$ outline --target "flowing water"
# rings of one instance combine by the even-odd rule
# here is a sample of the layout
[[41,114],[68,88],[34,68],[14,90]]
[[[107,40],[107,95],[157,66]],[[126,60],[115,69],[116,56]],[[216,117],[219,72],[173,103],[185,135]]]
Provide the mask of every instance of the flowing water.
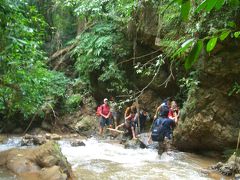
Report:
[[160,157],[158,154],[156,149],[124,149],[124,147],[118,143],[99,141],[93,138],[85,141],[86,146],[76,147],[71,147],[67,141],[59,141],[63,153],[71,164],[79,179],[97,179],[101,180],[110,179],[114,180],[123,179],[138,179],[142,180],[149,179],[175,180],[188,179],[194,179],[203,180],[212,179],[203,173],[203,169],[217,162],[216,160],[188,153],[178,152],[171,152],[163,153]]
[[[91,138],[84,141],[87,146],[71,147],[69,140],[63,140],[59,141],[63,154],[65,155],[72,166],[75,173],[78,179],[89,180],[102,180],[109,179],[113,180],[124,179],[155,180],[155,179],[168,180],[176,180],[195,179],[199,180],[218,179],[225,179],[219,175],[214,178],[206,175],[203,171],[205,169],[216,162],[216,160],[189,153],[177,152],[171,152],[163,153],[160,157],[158,154],[156,149],[126,149],[116,141],[110,141],[98,140]],[[0,145],[0,151],[6,150],[11,148],[20,146],[20,138],[10,138],[7,143]],[[2,180],[15,179],[13,175],[5,169],[0,169],[0,179]]]

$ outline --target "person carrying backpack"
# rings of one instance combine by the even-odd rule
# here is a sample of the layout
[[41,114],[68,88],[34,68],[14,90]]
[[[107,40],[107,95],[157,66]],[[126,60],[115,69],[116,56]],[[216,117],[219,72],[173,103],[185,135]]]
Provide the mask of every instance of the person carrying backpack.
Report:
[[177,118],[173,119],[168,118],[169,108],[166,106],[162,106],[160,112],[159,117],[160,115],[160,117],[156,119],[153,123],[153,124],[150,135],[148,140],[148,144],[151,140],[154,141],[163,142],[165,137],[169,139],[173,138],[172,137],[172,127],[174,127],[177,121]]
[[110,111],[110,107],[108,103],[108,99],[106,97],[104,100],[104,104],[103,104],[98,108],[100,108],[99,112],[100,116],[99,131],[99,135],[102,135],[103,133],[103,129],[106,125],[110,127],[111,127],[110,117],[111,113]]
[[169,104],[171,103],[170,98],[166,98],[163,102],[158,108],[157,106],[156,112],[154,116],[154,119],[157,119],[159,116],[162,108],[163,106],[166,110],[167,107],[169,110],[171,105]]

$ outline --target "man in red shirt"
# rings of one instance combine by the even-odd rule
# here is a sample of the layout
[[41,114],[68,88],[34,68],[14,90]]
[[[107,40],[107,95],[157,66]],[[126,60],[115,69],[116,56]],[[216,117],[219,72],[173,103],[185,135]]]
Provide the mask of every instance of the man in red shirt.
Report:
[[103,133],[103,129],[105,126],[106,125],[111,127],[110,117],[111,113],[110,111],[110,107],[108,103],[108,99],[106,97],[104,100],[104,104],[101,105],[100,117],[100,121],[99,134],[102,135]]

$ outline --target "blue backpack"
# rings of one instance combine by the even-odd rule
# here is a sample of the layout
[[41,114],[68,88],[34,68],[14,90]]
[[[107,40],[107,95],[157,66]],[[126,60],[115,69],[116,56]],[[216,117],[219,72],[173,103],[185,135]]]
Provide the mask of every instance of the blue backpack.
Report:
[[151,135],[152,141],[163,141],[164,139],[164,131],[163,124],[165,120],[162,118],[158,118],[154,123],[152,130],[152,134]]

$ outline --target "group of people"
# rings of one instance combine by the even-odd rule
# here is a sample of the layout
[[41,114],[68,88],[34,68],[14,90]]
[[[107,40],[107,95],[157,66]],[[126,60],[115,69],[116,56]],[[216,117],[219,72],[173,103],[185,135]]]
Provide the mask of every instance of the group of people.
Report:
[[164,138],[172,139],[173,130],[174,128],[177,124],[179,119],[180,113],[180,111],[177,105],[176,101],[170,101],[170,99],[167,99],[158,107],[154,116],[154,121],[151,128],[151,132],[149,137],[148,142],[153,141],[164,141]]
[[[148,119],[150,119],[148,112],[144,108],[137,112],[137,107],[134,105],[126,108],[124,115],[124,122],[120,124],[120,115],[117,110],[116,105],[113,100],[111,107],[107,98],[105,98],[103,104],[99,108],[100,123],[99,124],[99,134],[102,135],[105,126],[112,128],[114,126],[116,130],[122,127],[127,130],[133,139],[137,139],[138,132],[136,127],[139,127],[141,133],[145,130],[145,124]],[[149,142],[154,141],[161,141],[164,137],[171,139],[172,135],[173,128],[177,125],[179,119],[180,111],[177,105],[176,101],[170,101],[170,99],[166,99],[157,109],[154,118],[151,129],[151,132],[149,138]]]

